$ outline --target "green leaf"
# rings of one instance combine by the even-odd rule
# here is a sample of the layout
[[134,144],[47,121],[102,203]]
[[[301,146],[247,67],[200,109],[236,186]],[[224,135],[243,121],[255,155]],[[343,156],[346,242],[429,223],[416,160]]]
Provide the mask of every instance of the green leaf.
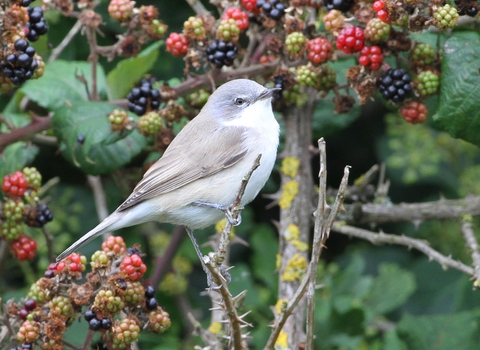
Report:
[[478,98],[478,92],[480,89],[480,34],[473,32],[455,32],[453,36],[444,42],[442,53],[442,64],[441,87],[439,102],[439,107],[436,115],[432,116],[435,122],[435,127],[447,131],[452,137],[461,138],[480,147],[480,101]]
[[[329,98],[320,100],[316,104],[313,121],[314,137],[318,138],[321,137],[325,137],[336,133],[347,127],[360,116],[361,109],[358,103],[358,99],[356,98],[356,94],[352,93],[352,95],[356,100],[354,107],[347,113],[339,114],[334,113],[334,103]],[[347,69],[356,64],[353,58],[347,58],[349,59],[340,60],[330,64],[337,74],[337,81],[339,84],[343,84],[347,82],[345,75]],[[328,96],[332,96],[331,92]]]
[[414,292],[416,288],[415,277],[413,273],[409,271],[401,269],[398,265],[391,263],[384,263],[379,266],[379,276],[374,280],[370,295],[366,302],[367,307],[372,311],[378,314],[384,314],[394,310],[405,302]]
[[405,315],[398,325],[397,332],[402,339],[406,341],[408,349],[419,349],[452,350],[450,349],[461,350],[469,350],[478,349],[478,345],[476,342],[477,335],[479,331],[479,323],[480,311],[478,310],[445,315],[423,316],[417,316]]
[[[88,100],[87,90],[85,84],[76,78],[76,76],[83,76],[87,82],[88,92],[92,92],[91,68],[91,64],[87,62],[82,62],[74,61],[70,62],[58,60],[46,65],[45,72],[41,79],[30,80],[25,83],[20,90],[23,93],[29,98],[37,103],[41,106],[50,110],[54,110],[64,106],[69,106],[79,102]],[[105,77],[103,69],[100,65],[97,65],[97,90],[100,96],[105,95]]]
[[20,141],[12,144],[8,145],[0,155],[0,178],[2,178],[6,175],[20,170],[28,164],[34,159],[38,152],[38,148],[35,146],[25,142]]
[[383,340],[384,340],[382,349],[385,350],[407,350],[407,348],[405,344],[400,338],[397,333],[396,330],[389,330],[384,333],[383,334]]
[[[126,164],[143,149],[146,143],[145,138],[136,130],[122,134],[112,134],[107,116],[115,107],[109,104],[101,102],[82,102],[69,107],[64,107],[56,110],[52,122],[63,156],[86,173],[95,175],[112,171]],[[79,134],[84,137],[83,145],[77,141]]]
[[118,63],[115,69],[110,72],[107,77],[107,92],[109,100],[116,100],[125,97],[131,88],[143,75],[149,71],[157,60],[159,55],[159,49],[163,42],[164,41],[157,41],[148,47],[135,57],[126,59]]

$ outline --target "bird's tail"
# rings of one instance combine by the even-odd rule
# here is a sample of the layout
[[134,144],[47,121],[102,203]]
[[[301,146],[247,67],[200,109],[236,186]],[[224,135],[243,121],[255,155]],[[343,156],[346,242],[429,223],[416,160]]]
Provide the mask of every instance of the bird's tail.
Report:
[[56,258],[56,263],[64,259],[72,253],[77,250],[82,246],[88,243],[97,237],[107,232],[115,230],[115,223],[118,222],[118,212],[114,211],[111,215],[106,218],[94,228],[85,234],[79,239],[64,251]]

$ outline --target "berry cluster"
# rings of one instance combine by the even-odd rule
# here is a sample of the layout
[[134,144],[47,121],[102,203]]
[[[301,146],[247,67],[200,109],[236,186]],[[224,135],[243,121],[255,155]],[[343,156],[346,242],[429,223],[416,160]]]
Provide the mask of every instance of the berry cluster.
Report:
[[317,65],[325,63],[331,59],[333,55],[334,51],[332,44],[326,39],[320,37],[310,40],[307,45],[308,55],[308,59],[315,65]]
[[373,71],[380,69],[384,59],[381,48],[377,46],[370,46],[372,47],[365,46],[361,51],[360,55],[358,60],[360,65],[365,66],[369,68]]
[[277,21],[281,19],[285,13],[285,5],[278,0],[257,0],[256,7],[263,13],[270,18]]
[[33,259],[35,257],[36,253],[37,246],[37,242],[31,238],[25,235],[21,234],[19,238],[11,243],[11,248],[15,257],[20,261],[29,260]]
[[118,236],[109,236],[102,244],[102,250],[107,253],[113,253],[116,257],[123,255],[127,253],[127,247],[122,237]]
[[414,84],[416,90],[421,97],[428,97],[437,93],[440,83],[438,74],[430,70],[426,70],[419,73],[416,78]]
[[206,52],[208,61],[218,68],[222,68],[224,66],[232,66],[235,59],[238,53],[238,48],[235,44],[217,39],[209,43],[206,49]]
[[135,253],[134,254],[128,255],[124,257],[120,265],[120,270],[124,272],[128,277],[129,279],[133,281],[141,279],[146,271],[146,266],[143,262],[141,256]]
[[57,273],[64,273],[68,275],[74,276],[78,276],[81,272],[85,271],[86,267],[87,260],[85,256],[75,253],[71,253],[68,257],[56,264],[56,269]]
[[225,19],[234,19],[239,29],[242,31],[247,29],[249,25],[249,21],[248,14],[240,9],[235,7],[231,7],[226,9],[222,18]]
[[376,13],[377,11],[377,17],[384,22],[388,24],[391,23],[391,18],[390,20],[388,12],[386,9],[384,0],[378,0],[373,3],[373,8]]
[[2,190],[6,195],[19,196],[24,196],[27,186],[27,182],[23,173],[18,171],[13,174],[7,175],[3,178]]
[[286,50],[288,54],[291,59],[297,59],[301,57],[305,52],[307,48],[307,40],[304,34],[300,32],[295,32],[288,34],[285,40],[285,44]]
[[386,71],[384,75],[380,78],[379,83],[379,90],[383,97],[388,100],[391,100],[396,103],[404,101],[408,94],[412,91],[411,80],[405,69],[399,68],[401,69],[390,69]]
[[97,331],[103,329],[103,330],[107,330],[111,329],[112,325],[112,320],[109,318],[103,318],[99,319],[96,314],[93,310],[89,309],[84,314],[84,318],[88,323],[90,329],[94,331]]
[[348,24],[340,32],[337,38],[336,43],[337,48],[348,54],[361,51],[364,45],[365,37],[363,29],[357,26],[352,25]]
[[189,47],[189,41],[187,37],[183,34],[179,33],[171,33],[167,39],[166,38],[166,43],[167,51],[171,53],[172,55],[177,57],[186,55],[188,51]]
[[[104,345],[111,349],[128,349],[132,341],[137,340],[141,330],[149,330],[155,333],[162,333],[171,326],[169,315],[158,304],[153,286],[143,287],[142,282],[131,271],[129,276],[123,267],[118,269],[121,261],[127,271],[130,265],[138,270],[137,262],[141,260],[141,252],[137,247],[127,248],[122,238],[112,236],[102,243],[103,249],[94,253],[91,260],[92,272],[82,276],[87,261],[85,257],[74,253],[58,264],[51,264],[45,276],[34,283],[30,288],[25,302],[13,305],[11,309],[16,311],[12,316],[24,321],[17,332],[17,338],[23,345],[32,348],[39,345],[43,349],[58,349],[53,346],[58,343],[69,326],[82,314],[90,330],[100,332]],[[127,264],[129,258],[131,265]]]
[[415,124],[418,123],[424,123],[428,115],[428,110],[426,106],[423,102],[413,100],[404,105],[401,109],[401,113],[403,117],[407,122]]
[[373,43],[379,43],[383,42],[387,40],[390,34],[390,25],[384,22],[378,18],[372,18],[367,24],[365,28],[364,34],[366,39]]
[[127,112],[123,110],[115,109],[108,115],[108,119],[111,125],[112,132],[113,131],[117,131],[121,132],[125,130],[129,125],[130,121],[128,117]]
[[32,42],[38,41],[39,36],[46,34],[48,31],[48,27],[45,20],[43,11],[41,7],[35,6],[37,7],[29,7],[28,10],[29,16],[29,20],[26,24],[27,39]]
[[352,7],[355,1],[351,0],[324,0],[324,3],[328,11],[329,10],[337,10],[343,12],[348,12]]
[[144,115],[147,111],[154,110],[158,109],[160,105],[160,94],[158,90],[152,87],[152,81],[149,79],[142,79],[139,87],[135,87],[129,92],[127,96],[128,104],[128,109],[132,112],[140,116]]
[[11,83],[15,85],[20,85],[34,76],[35,71],[39,66],[38,62],[34,57],[36,53],[35,49],[29,45],[27,41],[23,39],[19,39],[15,42],[14,47],[15,51],[5,56],[4,60],[0,65],[0,70],[3,76],[10,79]]

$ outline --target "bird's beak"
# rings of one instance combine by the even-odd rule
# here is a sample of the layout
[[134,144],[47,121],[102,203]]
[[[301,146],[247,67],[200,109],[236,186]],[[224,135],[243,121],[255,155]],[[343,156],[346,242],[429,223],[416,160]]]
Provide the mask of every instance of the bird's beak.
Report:
[[272,88],[270,89],[266,89],[258,96],[257,100],[263,100],[272,97],[274,93],[281,90],[281,88]]

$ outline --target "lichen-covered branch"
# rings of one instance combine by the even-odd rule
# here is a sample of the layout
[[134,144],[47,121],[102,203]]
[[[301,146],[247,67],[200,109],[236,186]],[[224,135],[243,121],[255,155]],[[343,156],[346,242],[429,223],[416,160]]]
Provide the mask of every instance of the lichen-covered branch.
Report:
[[346,206],[347,214],[340,218],[350,224],[379,224],[406,221],[415,222],[419,222],[427,220],[440,220],[461,218],[464,214],[475,215],[480,215],[480,196],[469,196],[462,199],[454,200],[441,199],[437,201],[422,203],[405,203],[389,205],[381,204],[364,204],[358,203]]

